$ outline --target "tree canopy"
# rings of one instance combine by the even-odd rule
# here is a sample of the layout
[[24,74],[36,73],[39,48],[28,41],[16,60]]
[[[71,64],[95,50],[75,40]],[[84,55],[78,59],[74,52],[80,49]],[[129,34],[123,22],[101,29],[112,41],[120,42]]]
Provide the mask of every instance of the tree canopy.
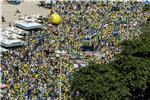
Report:
[[71,86],[70,91],[71,89],[71,93],[73,93],[72,98],[75,99],[80,100],[81,98],[84,100],[118,100],[135,99],[133,100],[140,99],[148,99],[150,94],[150,61],[150,25],[146,24],[147,25],[143,25],[143,34],[141,34],[139,39],[135,39],[127,41],[124,41],[122,44],[123,48],[121,53],[118,57],[117,60],[113,61],[108,64],[95,65],[95,64],[82,68],[74,74],[74,79],[70,80]]

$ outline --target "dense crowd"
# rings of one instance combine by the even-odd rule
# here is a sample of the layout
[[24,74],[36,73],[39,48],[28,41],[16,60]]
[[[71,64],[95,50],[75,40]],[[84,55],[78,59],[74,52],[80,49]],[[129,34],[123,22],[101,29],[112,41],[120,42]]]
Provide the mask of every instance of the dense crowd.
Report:
[[[68,80],[72,78],[72,75],[75,70],[81,67],[88,65],[89,62],[93,61],[96,63],[108,63],[109,61],[114,59],[114,55],[118,54],[122,48],[118,45],[122,40],[127,39],[138,37],[141,33],[140,26],[144,20],[142,12],[142,3],[137,3],[129,4],[129,2],[125,3],[127,4],[113,2],[113,3],[108,2],[104,3],[100,2],[90,2],[63,1],[55,3],[50,11],[50,15],[55,12],[61,15],[63,22],[59,25],[51,25],[46,19],[43,24],[44,25],[43,29],[36,31],[32,31],[30,36],[25,36],[25,40],[28,41],[28,46],[19,48],[12,49],[8,52],[3,53],[1,66],[3,70],[2,82],[8,85],[7,89],[3,89],[3,92],[5,100],[40,100],[60,100],[60,94],[63,100],[72,95],[69,91],[69,85]],[[95,41],[99,43],[98,44],[97,48],[94,48],[94,51],[83,52],[81,49],[82,43],[81,41],[87,36],[89,37],[97,32],[99,38]],[[76,60],[71,57],[76,55],[80,56]],[[61,52],[67,52],[62,54],[55,52],[59,50]]]

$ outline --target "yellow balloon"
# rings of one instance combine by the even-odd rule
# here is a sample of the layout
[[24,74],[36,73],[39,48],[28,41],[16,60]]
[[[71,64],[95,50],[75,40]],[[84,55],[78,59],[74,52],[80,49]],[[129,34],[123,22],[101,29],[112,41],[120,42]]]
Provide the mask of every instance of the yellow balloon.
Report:
[[54,14],[52,14],[49,19],[52,24],[60,24],[62,21],[62,19],[60,15],[56,13]]

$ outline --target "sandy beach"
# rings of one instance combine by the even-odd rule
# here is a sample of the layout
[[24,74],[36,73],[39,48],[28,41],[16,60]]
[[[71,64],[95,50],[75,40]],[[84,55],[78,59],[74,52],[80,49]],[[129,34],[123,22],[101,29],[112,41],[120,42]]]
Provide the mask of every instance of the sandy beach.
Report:
[[[48,9],[42,7],[38,7],[37,3],[38,4],[40,0],[35,0],[37,1],[33,0],[31,1],[27,0],[23,0],[25,1],[21,3],[22,4],[16,5],[10,4],[6,2],[3,2],[1,5],[1,15],[5,17],[6,22],[2,22],[1,25],[2,29],[3,28],[9,27],[9,22],[12,22],[18,20],[19,15],[36,15],[38,14],[43,15],[47,15],[48,13]],[[18,9],[22,12],[16,15],[16,11]]]

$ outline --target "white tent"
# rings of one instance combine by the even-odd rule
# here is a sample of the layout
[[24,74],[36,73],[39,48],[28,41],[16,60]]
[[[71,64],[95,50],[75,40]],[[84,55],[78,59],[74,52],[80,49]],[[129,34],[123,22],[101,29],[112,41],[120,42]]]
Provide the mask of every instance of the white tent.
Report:
[[22,39],[24,37],[17,34],[15,34],[15,33],[8,30],[2,29],[0,35],[6,37],[10,39]]
[[20,46],[26,46],[27,44],[27,42],[25,41],[19,40],[21,39],[11,39],[2,35],[1,33],[0,35],[0,40],[1,46],[6,47]]
[[16,26],[23,29],[27,30],[34,29],[38,29],[43,27],[43,25],[35,22],[31,22],[21,21],[15,21]]
[[1,41],[1,45],[4,47],[8,47],[21,46],[26,46],[27,44],[27,42],[25,41],[23,41],[19,39],[15,39],[11,40],[7,39],[2,39]]
[[26,35],[24,34],[28,35],[31,34],[27,31],[23,30],[16,27],[9,27],[4,29],[7,30],[16,34],[21,35]]
[[8,50],[2,47],[0,47],[0,53],[3,52],[8,51]]

